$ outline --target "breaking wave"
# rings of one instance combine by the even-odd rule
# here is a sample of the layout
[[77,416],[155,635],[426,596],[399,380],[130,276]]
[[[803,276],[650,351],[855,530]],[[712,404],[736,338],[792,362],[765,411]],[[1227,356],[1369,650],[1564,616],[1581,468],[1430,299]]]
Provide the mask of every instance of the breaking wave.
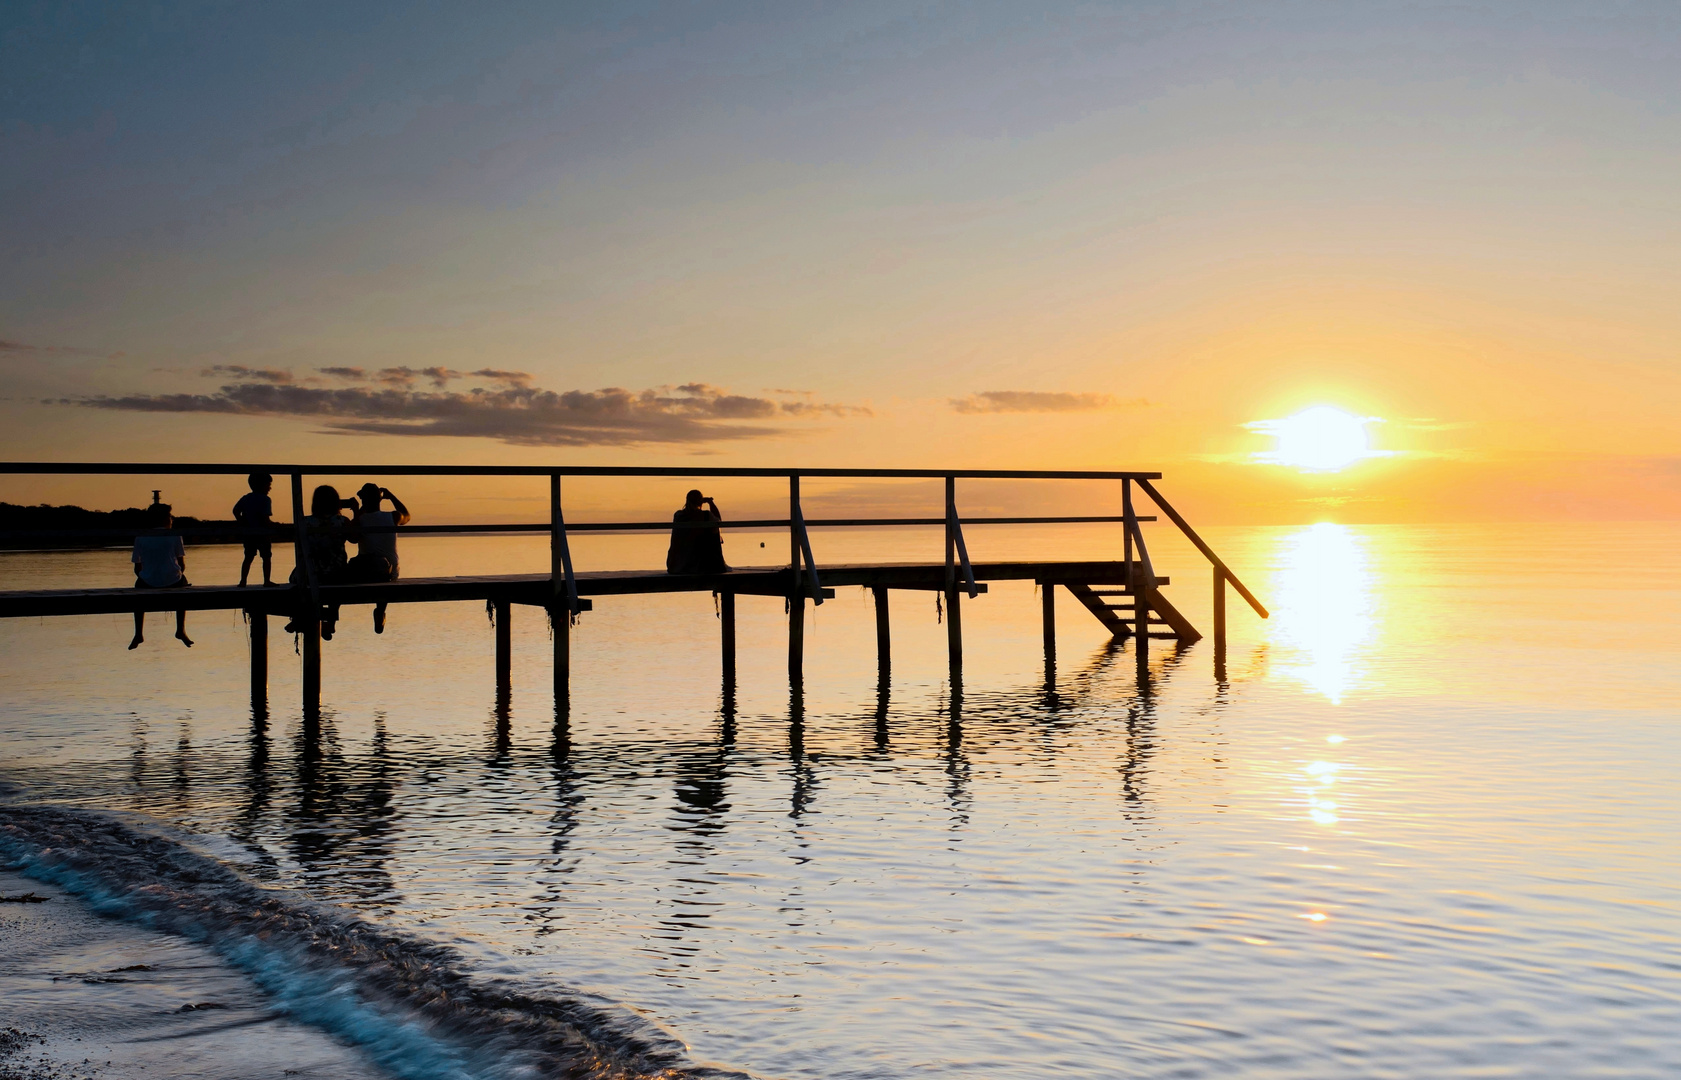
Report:
[[231,868],[159,833],[97,813],[16,804],[0,806],[0,853],[22,872],[65,889],[101,912],[204,943],[254,979],[286,1014],[357,1044],[382,1066],[405,1080],[515,1080],[519,1078],[750,1080],[747,1074],[693,1063],[678,1040],[628,1009],[586,994],[534,989],[517,981],[470,974],[455,950],[253,884]]

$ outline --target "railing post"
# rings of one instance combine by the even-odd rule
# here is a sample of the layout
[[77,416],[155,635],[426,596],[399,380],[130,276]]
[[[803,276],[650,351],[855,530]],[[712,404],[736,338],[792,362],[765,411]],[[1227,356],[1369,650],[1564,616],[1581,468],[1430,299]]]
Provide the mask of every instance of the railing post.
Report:
[[1124,543],[1124,566],[1126,587],[1130,589],[1133,584],[1132,564],[1133,560],[1133,541],[1131,528],[1134,515],[1132,502],[1131,479],[1123,479],[1123,516],[1129,520],[1123,525]]
[[569,708],[570,639],[571,622],[574,611],[572,600],[575,593],[561,502],[561,478],[558,471],[550,474],[551,531],[551,593],[549,610],[552,629],[554,702],[558,717]]
[[305,515],[301,472],[292,472],[290,479],[292,509],[294,518],[294,581],[299,584],[306,584],[308,579],[307,544],[304,519]]
[[947,594],[954,590],[955,583],[955,540],[952,522],[952,513],[955,502],[955,477],[947,476],[945,480],[946,513],[945,518],[945,568],[944,587]]
[[1156,580],[1148,551],[1132,504],[1130,480],[1123,490],[1124,517],[1129,540],[1136,540],[1139,559],[1138,573],[1133,575],[1130,554],[1126,565],[1131,584],[1130,589],[1135,605],[1136,644],[1135,651],[1139,677],[1141,681],[1148,675],[1150,596],[1154,589]]
[[316,579],[313,563],[308,556],[308,532],[303,494],[302,471],[294,471],[291,475],[291,487],[294,521],[294,575],[296,584],[307,588],[310,621],[319,622],[321,609],[319,585]]
[[954,672],[961,668],[963,659],[961,624],[961,611],[956,572],[957,534],[955,503],[955,476],[948,475],[945,479],[946,519],[946,548],[945,579],[946,617],[949,665]]
[[790,505],[790,573],[788,669],[791,683],[798,684],[803,683],[803,653],[805,600],[802,586],[801,547],[798,524],[800,517],[800,476],[793,472],[789,477]]

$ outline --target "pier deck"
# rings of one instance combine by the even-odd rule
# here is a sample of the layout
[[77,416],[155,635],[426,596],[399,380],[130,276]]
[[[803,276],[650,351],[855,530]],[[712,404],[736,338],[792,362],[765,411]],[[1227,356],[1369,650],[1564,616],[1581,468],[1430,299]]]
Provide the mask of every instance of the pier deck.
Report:
[[[544,532],[550,537],[549,573],[412,578],[374,584],[330,584],[316,580],[268,587],[202,586],[164,590],[105,588],[0,592],[0,619],[173,611],[240,610],[250,614],[252,709],[266,708],[269,615],[287,616],[302,635],[303,703],[306,717],[319,715],[324,627],[331,625],[334,607],[443,602],[486,602],[495,614],[497,692],[505,698],[510,672],[512,608],[516,605],[544,608],[552,631],[554,698],[558,717],[567,709],[570,675],[569,639],[575,618],[603,598],[686,592],[717,593],[724,683],[734,686],[736,597],[746,595],[784,598],[788,611],[788,674],[793,687],[801,685],[807,602],[821,603],[843,587],[865,587],[874,594],[878,657],[885,672],[890,654],[889,596],[893,589],[943,593],[943,615],[953,680],[962,667],[962,601],[978,597],[994,581],[1032,581],[1040,585],[1046,664],[1055,658],[1055,594],[1066,590],[1118,640],[1132,639],[1141,679],[1147,671],[1150,638],[1168,638],[1186,646],[1203,636],[1161,592],[1168,579],[1155,573],[1142,525],[1156,519],[1135,509],[1134,489],[1147,496],[1209,562],[1212,573],[1215,677],[1225,678],[1225,591],[1229,585],[1264,619],[1266,609],[1153,486],[1160,473],[1086,470],[752,469],[681,467],[169,464],[0,462],[0,474],[227,475],[262,473],[289,478],[292,525],[252,529],[252,537],[273,541],[290,534],[295,563],[314,575],[305,553],[327,526],[306,515],[305,476],[502,476],[547,481],[549,521],[497,524],[353,525],[351,535],[334,528],[337,544],[378,532],[426,533]],[[787,517],[703,521],[567,522],[562,510],[562,480],[570,477],[785,478],[789,487]],[[642,532],[686,529],[787,528],[788,562],[773,567],[745,567],[714,575],[677,575],[645,570],[574,571],[568,536],[580,532]],[[1120,514],[1068,516],[963,516],[959,511],[957,481],[1109,481],[1119,485]],[[964,535],[966,526],[1117,524],[1120,560],[970,562]],[[801,480],[944,481],[944,515],[806,519],[802,508]],[[944,526],[944,561],[820,565],[814,556],[810,529]],[[62,536],[40,532],[38,539],[131,542],[133,530],[85,530]],[[15,545],[38,537],[34,532],[6,536]],[[323,486],[321,493],[339,506],[337,491]]]
[[[224,585],[165,590],[126,588],[14,591],[0,592],[0,618],[41,617],[174,611],[239,610],[290,616],[308,608],[309,590],[291,585],[237,587]],[[318,590],[323,604],[353,605],[475,601],[547,607],[555,596],[548,573],[480,576],[415,578],[385,583],[323,586]],[[688,592],[710,592],[784,597],[800,591],[789,567],[737,568],[720,575],[673,575],[658,571],[604,571],[576,573],[575,580],[580,598]],[[1126,564],[1119,561],[974,563],[976,582],[1030,580],[1043,584],[1072,583],[1122,585],[1128,580]],[[832,597],[836,587],[859,587],[939,591],[947,587],[944,564],[890,563],[829,565],[821,570],[825,596]]]

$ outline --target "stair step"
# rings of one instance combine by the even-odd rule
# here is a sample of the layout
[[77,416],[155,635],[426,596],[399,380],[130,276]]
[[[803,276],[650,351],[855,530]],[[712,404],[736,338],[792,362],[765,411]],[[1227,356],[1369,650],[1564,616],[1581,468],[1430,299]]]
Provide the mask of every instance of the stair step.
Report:
[[[1169,580],[1159,577],[1147,588],[1141,575],[1134,575],[1135,588],[1099,588],[1081,583],[1059,582],[1050,584],[1062,584],[1117,638],[1136,636],[1140,614],[1145,614],[1147,635],[1151,638],[1189,642],[1198,640],[1201,636],[1158,591]],[[1105,598],[1115,598],[1118,602],[1106,602]]]
[[[1130,606],[1108,605],[1100,605],[1109,611],[1117,611],[1136,612],[1136,608]],[[1165,623],[1167,620],[1153,613],[1148,618],[1153,623]]]

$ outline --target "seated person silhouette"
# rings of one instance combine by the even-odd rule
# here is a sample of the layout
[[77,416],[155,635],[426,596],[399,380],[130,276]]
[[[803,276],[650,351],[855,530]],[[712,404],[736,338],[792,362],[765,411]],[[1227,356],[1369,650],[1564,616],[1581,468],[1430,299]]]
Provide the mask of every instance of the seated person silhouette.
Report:
[[721,534],[718,527],[684,523],[720,522],[721,515],[713,499],[705,496],[697,489],[688,491],[684,507],[673,515],[674,522],[667,559],[667,571],[671,574],[706,574],[723,573],[729,569],[723,559]]
[[242,526],[253,531],[244,538],[244,552],[239,585],[244,588],[248,583],[249,573],[255,558],[261,556],[264,586],[272,585],[272,553],[271,540],[267,533],[272,525],[272,501],[269,494],[272,487],[272,477],[265,473],[253,473],[248,476],[249,493],[238,500],[232,511],[234,519]]
[[[136,589],[165,589],[190,587],[190,583],[184,576],[185,563],[183,539],[172,531],[171,505],[155,502],[147,509],[148,530],[136,536],[132,557],[137,575],[135,585]],[[128,647],[132,651],[143,642],[144,611],[134,611],[134,635]],[[185,632],[185,610],[177,610],[175,638],[189,648],[195,644]]]
[[[358,539],[359,553],[348,563],[349,578],[357,582],[384,582],[397,580],[400,571],[396,534],[377,529],[408,524],[410,513],[400,499],[387,489],[370,482],[362,486],[358,493],[360,500],[356,516],[357,525],[362,530]],[[379,603],[374,608],[373,623],[376,634],[382,634],[385,627],[387,604]],[[384,500],[390,500],[393,511],[385,511],[380,508]],[[376,527],[376,531],[369,531],[370,526]]]
[[[311,503],[312,513],[303,519],[306,526],[306,557],[316,585],[332,585],[349,583],[345,545],[347,539],[359,539],[355,523],[341,514],[340,510],[346,507],[356,508],[355,500],[343,500],[334,486],[320,485],[313,491]],[[332,640],[339,615],[339,605],[329,605],[321,616],[321,637],[325,640]],[[294,568],[289,580],[295,583],[307,583],[308,577],[302,568]],[[287,633],[299,632],[301,628],[295,619],[284,628]]]

